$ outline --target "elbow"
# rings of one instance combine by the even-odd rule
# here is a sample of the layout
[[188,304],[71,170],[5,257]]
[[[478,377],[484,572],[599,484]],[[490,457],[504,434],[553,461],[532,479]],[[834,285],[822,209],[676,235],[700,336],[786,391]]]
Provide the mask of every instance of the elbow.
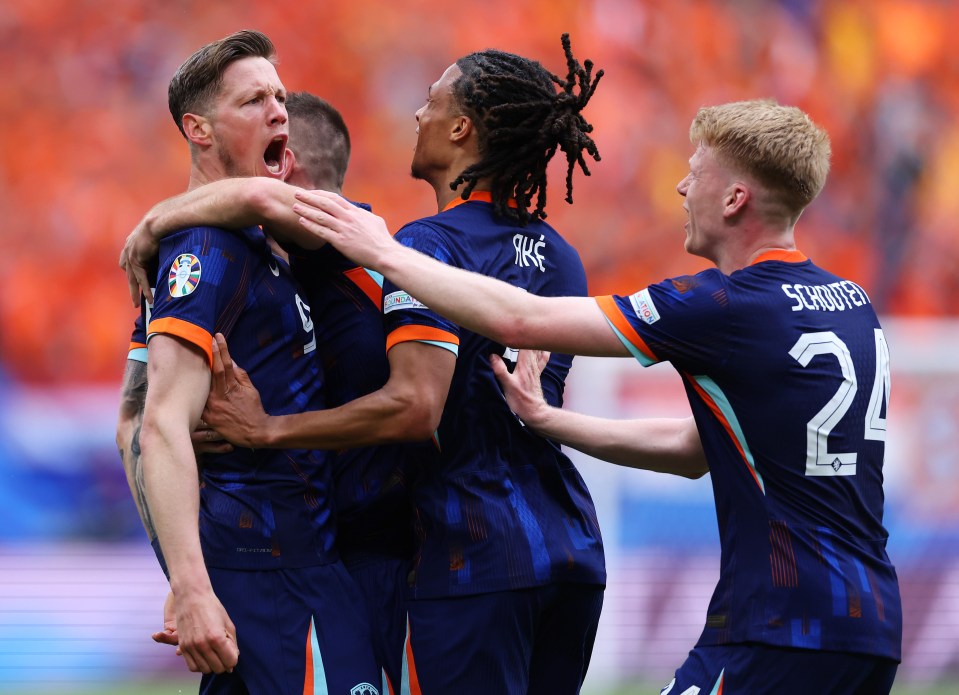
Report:
[[513,348],[536,348],[536,337],[539,333],[536,328],[525,316],[513,316],[503,313],[498,313],[489,328],[489,337],[500,344]]
[[703,462],[698,461],[691,464],[681,475],[689,479],[694,480],[704,477],[709,471],[709,467]]
[[431,404],[422,404],[407,409],[407,415],[403,419],[400,434],[403,440],[410,441],[422,441],[431,439],[439,426],[442,414],[442,403],[438,408]]
[[388,438],[394,441],[423,441],[431,439],[439,426],[445,403],[445,397],[441,398],[435,393],[409,393],[410,397],[400,399],[395,413],[400,416],[393,418],[392,435]]

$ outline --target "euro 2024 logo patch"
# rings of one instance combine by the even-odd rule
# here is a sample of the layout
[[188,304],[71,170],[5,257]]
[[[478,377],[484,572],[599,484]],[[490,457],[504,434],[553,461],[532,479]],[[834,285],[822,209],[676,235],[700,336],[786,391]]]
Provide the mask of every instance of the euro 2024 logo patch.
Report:
[[191,294],[196,288],[199,283],[201,275],[201,265],[199,260],[194,254],[181,254],[174,260],[169,273],[169,290],[172,298],[181,297]]

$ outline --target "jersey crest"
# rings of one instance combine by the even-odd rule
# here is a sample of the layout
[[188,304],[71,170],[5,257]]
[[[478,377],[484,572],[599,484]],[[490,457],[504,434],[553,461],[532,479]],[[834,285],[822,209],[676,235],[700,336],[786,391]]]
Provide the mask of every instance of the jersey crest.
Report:
[[176,257],[171,266],[168,279],[170,295],[175,298],[189,295],[195,290],[199,283],[201,275],[201,265],[199,260],[195,255],[187,253]]

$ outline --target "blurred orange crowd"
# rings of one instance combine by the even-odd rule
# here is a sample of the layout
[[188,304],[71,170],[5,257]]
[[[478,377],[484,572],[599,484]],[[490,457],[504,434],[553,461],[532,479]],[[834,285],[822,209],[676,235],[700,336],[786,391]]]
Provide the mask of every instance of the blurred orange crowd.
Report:
[[591,166],[593,176],[575,178],[573,207],[563,202],[563,160],[551,172],[549,219],[575,243],[585,260],[592,293],[630,292],[665,277],[706,267],[682,252],[682,204],[674,188],[687,169],[689,123],[699,105],[767,96],[805,108],[832,135],[834,167],[825,191],[798,222],[799,245],[815,261],[862,284],[885,315],[955,316],[959,293],[959,81],[959,56],[948,35],[959,22],[959,3],[929,0],[527,0],[491,0],[466,7],[436,0],[285,2],[35,0],[6,0],[0,8],[0,124],[0,203],[4,211],[3,248],[8,264],[0,300],[0,369],[27,383],[120,381],[134,314],[117,260],[122,241],[151,204],[186,189],[189,153],[166,108],[166,85],[179,63],[201,45],[244,27],[266,32],[278,47],[281,77],[288,89],[314,91],[340,107],[352,132],[354,152],[344,191],[354,199],[369,202],[395,229],[405,221],[436,211],[431,189],[408,175],[415,134],[414,112],[445,67],[466,52],[493,47],[534,57],[560,76],[566,74],[559,35],[569,31],[578,59],[590,58],[607,72],[586,112],[603,160]]

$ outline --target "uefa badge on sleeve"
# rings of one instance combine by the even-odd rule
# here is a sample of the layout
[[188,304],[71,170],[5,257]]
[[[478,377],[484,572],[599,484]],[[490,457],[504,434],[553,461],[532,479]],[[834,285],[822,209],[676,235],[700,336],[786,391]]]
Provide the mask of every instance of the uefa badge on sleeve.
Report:
[[199,283],[201,275],[201,265],[199,260],[194,254],[181,254],[174,260],[169,273],[169,289],[171,297],[177,298],[189,295],[194,291]]

